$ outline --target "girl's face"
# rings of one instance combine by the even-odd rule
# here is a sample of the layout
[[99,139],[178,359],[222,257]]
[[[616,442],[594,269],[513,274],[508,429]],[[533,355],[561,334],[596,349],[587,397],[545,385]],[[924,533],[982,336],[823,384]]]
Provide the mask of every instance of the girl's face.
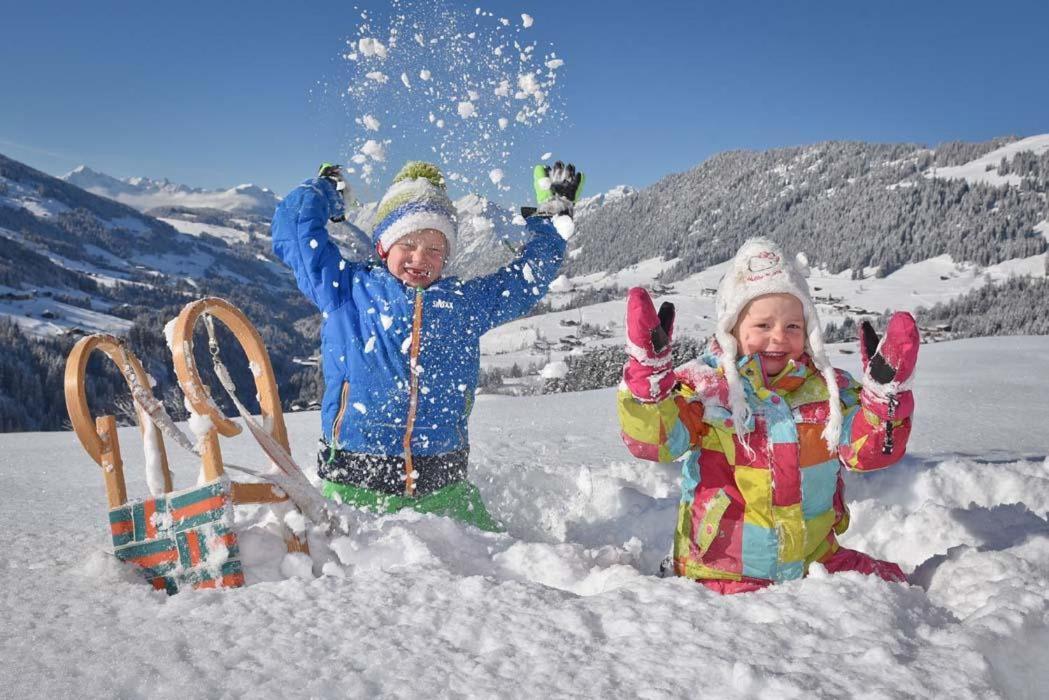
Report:
[[779,293],[760,296],[750,301],[742,311],[733,332],[742,355],[759,355],[766,374],[771,377],[782,371],[791,359],[797,361],[804,352],[806,336],[804,310],[801,301],[789,294]]
[[387,269],[397,278],[411,287],[422,288],[428,287],[440,277],[445,263],[447,244],[443,233],[433,229],[425,229],[408,234],[396,241],[392,246],[386,258]]

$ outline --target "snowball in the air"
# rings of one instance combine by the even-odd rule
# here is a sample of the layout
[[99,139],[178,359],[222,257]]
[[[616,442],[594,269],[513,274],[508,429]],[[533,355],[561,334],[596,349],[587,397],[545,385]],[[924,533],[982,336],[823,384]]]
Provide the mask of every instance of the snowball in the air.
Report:
[[521,15],[523,27],[528,28],[532,26],[534,22],[533,17],[527,14],[523,14]]
[[489,174],[489,177],[493,184],[499,184],[503,180],[504,174],[503,170],[498,168],[492,169]]
[[476,115],[476,110],[474,104],[468,101],[463,102],[459,102],[457,108],[458,113],[461,118],[465,119]]
[[358,43],[358,50],[367,57],[376,57],[382,59],[387,58],[387,49],[379,40],[372,38],[361,38]]
[[421,69],[419,73],[420,79],[424,81],[429,81],[431,78],[431,71],[425,69]]
[[385,147],[380,143],[372,139],[368,139],[360,149],[362,153],[377,161],[385,161]]

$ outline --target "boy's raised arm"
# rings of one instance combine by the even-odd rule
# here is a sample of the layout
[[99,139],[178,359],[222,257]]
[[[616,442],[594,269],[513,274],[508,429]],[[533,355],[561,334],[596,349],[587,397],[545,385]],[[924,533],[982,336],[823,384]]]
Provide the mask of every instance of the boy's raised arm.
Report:
[[843,399],[852,405],[845,414],[838,455],[847,468],[857,471],[871,471],[887,467],[898,461],[905,453],[910,432],[914,401],[909,385],[915,367],[920,340],[915,320],[908,312],[897,312],[890,318],[884,338],[880,338],[867,321],[861,324],[860,346],[864,374],[862,383],[853,382],[841,392]]
[[294,271],[298,287],[323,311],[329,312],[349,299],[351,264],[343,259],[337,246],[330,240],[326,227],[327,222],[342,220],[345,214],[344,201],[337,188],[336,180],[329,176],[322,176],[305,181],[289,193],[276,209],[271,226],[273,251]]
[[568,238],[574,233],[573,206],[580,194],[584,176],[570,164],[565,165],[559,161],[552,166],[537,165],[533,170],[533,184],[536,192],[538,208],[522,208],[531,238],[515,259],[495,273],[468,281],[463,286],[464,293],[471,302],[478,315],[479,334],[524,315],[541,300],[559,271],[564,258]]

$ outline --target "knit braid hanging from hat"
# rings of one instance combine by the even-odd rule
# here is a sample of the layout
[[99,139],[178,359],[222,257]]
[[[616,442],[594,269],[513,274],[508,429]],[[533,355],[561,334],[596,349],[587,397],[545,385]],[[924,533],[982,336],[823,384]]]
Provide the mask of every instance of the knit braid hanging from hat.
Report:
[[447,243],[447,258],[451,257],[456,242],[457,232],[456,211],[446,192],[445,181],[440,171],[435,165],[419,161],[410,161],[399,172],[379,203],[374,219],[376,223],[372,233],[372,241],[381,257],[385,258],[393,244],[401,238],[413,232],[426,229],[436,230],[443,234]]
[[786,258],[777,244],[766,238],[751,238],[742,245],[719,284],[715,304],[717,319],[715,337],[722,351],[719,362],[728,383],[730,408],[739,431],[750,422],[751,415],[736,363],[739,353],[738,343],[732,333],[742,311],[751,300],[769,294],[790,294],[801,302],[804,312],[806,331],[805,350],[823,377],[829,393],[829,419],[822,434],[830,450],[836,453],[843,420],[836,374],[827,356],[822,335],[822,329],[803,270],[807,273],[807,262],[800,255],[797,266]]

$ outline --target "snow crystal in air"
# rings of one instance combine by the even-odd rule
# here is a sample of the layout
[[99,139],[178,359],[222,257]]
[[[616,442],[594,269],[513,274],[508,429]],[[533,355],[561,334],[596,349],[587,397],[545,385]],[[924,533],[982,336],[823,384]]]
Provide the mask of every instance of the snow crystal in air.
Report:
[[[459,181],[479,194],[492,185],[488,176],[494,168],[509,168],[506,172],[527,172],[532,156],[565,118],[556,73],[545,64],[556,55],[551,46],[523,40],[522,27],[533,26],[532,16],[521,14],[521,25],[487,11],[472,12],[449,3],[435,6],[422,0],[391,0],[381,19],[368,10],[361,10],[349,45],[340,56],[348,69],[329,93],[342,100],[348,113],[362,128],[354,129],[347,150],[352,155],[368,154],[367,160],[354,160],[357,176],[370,185],[379,183],[379,176],[387,173],[388,164],[427,156],[447,172],[459,173]],[[375,132],[382,133],[383,157],[372,157],[364,145]],[[493,183],[500,192],[509,189],[501,183]]]
[[383,144],[371,139],[370,139],[365,142],[361,148],[361,152],[365,155],[377,161],[385,161],[385,149]]
[[381,59],[386,59],[387,55],[387,48],[379,41],[373,38],[361,38],[358,43],[358,51],[366,57],[373,57]]
[[474,103],[467,101],[459,102],[457,109],[459,115],[463,120],[476,115],[476,109]]

